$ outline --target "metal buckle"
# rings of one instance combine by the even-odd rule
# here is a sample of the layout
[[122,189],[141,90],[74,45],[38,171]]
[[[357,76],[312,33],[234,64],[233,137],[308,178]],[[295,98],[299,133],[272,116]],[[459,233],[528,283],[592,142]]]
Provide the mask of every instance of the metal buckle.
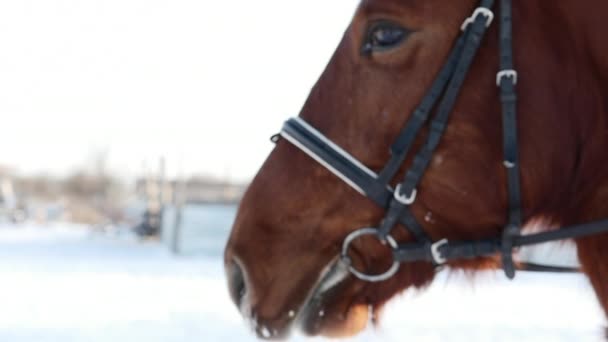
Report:
[[473,14],[464,21],[461,27],[461,31],[465,31],[470,24],[474,23],[474,22],[480,14],[485,16],[486,17],[487,17],[486,27],[489,27],[493,21],[494,17],[494,13],[489,9],[484,7],[479,7],[477,8],[476,8]]
[[510,69],[508,70],[503,70],[497,73],[496,82],[497,86],[500,86],[501,84],[502,79],[508,77],[508,78],[512,78],[513,80],[514,85],[516,85],[518,81],[518,74],[516,70]]
[[442,246],[447,245],[449,241],[446,239],[444,239],[439,241],[432,244],[431,247],[431,252],[433,259],[434,263],[437,265],[441,265],[446,263],[447,262],[447,258],[443,257],[438,249],[442,247]]
[[404,205],[408,206],[414,203],[416,199],[417,195],[417,189],[413,189],[412,193],[408,196],[408,195],[401,194],[402,184],[398,184],[394,192],[394,198],[400,203]]
[[[382,274],[376,275],[369,275],[359,271],[352,265],[351,259],[348,255],[348,251],[351,243],[362,236],[373,235],[377,237],[379,232],[376,228],[364,228],[355,231],[346,237],[343,243],[340,260],[348,267],[351,274],[361,280],[371,282],[381,282],[389,279],[397,273],[400,267],[400,263],[397,261],[393,261],[393,263],[389,270]],[[394,252],[399,246],[395,239],[392,236],[388,235],[384,238]]]

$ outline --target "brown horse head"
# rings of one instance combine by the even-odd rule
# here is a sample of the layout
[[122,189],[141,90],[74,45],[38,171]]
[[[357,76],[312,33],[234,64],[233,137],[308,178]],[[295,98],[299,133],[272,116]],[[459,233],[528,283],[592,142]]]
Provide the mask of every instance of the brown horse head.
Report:
[[[379,283],[367,283],[346,274],[337,261],[343,241],[348,234],[362,227],[377,227],[385,212],[291,144],[282,139],[268,158],[245,195],[226,250],[225,261],[233,299],[261,337],[282,338],[296,322],[310,335],[345,336],[360,332],[387,301],[406,288],[426,286],[434,278],[435,270],[431,263],[419,262],[403,265],[393,278]],[[520,134],[524,215],[526,220],[541,216],[558,223],[581,219],[581,208],[572,205],[571,198],[590,198],[597,171],[597,161],[586,164],[605,144],[606,135],[597,131],[598,120],[607,128],[599,83],[608,70],[587,45],[599,45],[599,41],[589,41],[592,22],[599,26],[598,6],[608,11],[607,5],[596,1],[566,1],[548,4],[545,0],[514,1],[515,61],[520,74]],[[389,147],[429,87],[450,52],[464,19],[470,16],[477,4],[477,0],[364,0],[360,5],[334,56],[311,93],[300,115],[305,120],[372,170],[379,171],[390,157]],[[444,136],[420,185],[412,211],[431,238],[461,240],[487,238],[499,235],[506,222],[507,201],[506,174],[503,165],[499,93],[495,84],[498,67],[498,30],[493,25],[489,30],[464,84]],[[391,264],[392,256],[385,245],[363,238],[352,245],[353,261],[357,268],[379,274]],[[491,268],[500,265],[497,258],[484,258],[449,266],[472,269]],[[394,236],[402,243],[413,238],[403,229]],[[406,160],[397,181],[412,160]],[[574,25],[584,20],[589,23],[584,28]],[[575,115],[581,110],[588,114],[584,117]],[[557,31],[566,31],[560,40]],[[579,154],[583,147],[590,155]],[[586,68],[596,68],[594,76]]]

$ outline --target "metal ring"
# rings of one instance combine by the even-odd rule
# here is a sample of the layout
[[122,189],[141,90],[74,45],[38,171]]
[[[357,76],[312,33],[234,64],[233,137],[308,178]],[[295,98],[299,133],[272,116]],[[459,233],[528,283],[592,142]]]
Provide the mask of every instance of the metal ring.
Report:
[[[400,267],[400,263],[394,260],[393,263],[389,270],[382,274],[376,275],[368,275],[357,270],[352,264],[351,259],[348,255],[349,248],[352,242],[363,236],[373,235],[378,237],[378,230],[374,228],[362,228],[352,233],[345,238],[342,249],[341,260],[348,268],[351,273],[352,274],[359,279],[370,282],[379,282],[387,280],[394,276],[398,271]],[[398,247],[398,244],[392,236],[388,235],[385,238],[391,248],[395,251]]]

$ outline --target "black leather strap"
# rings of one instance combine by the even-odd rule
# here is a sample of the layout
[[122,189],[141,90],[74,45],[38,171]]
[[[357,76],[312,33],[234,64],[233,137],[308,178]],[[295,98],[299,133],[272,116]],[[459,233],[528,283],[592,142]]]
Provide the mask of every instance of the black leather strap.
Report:
[[367,172],[354,162],[353,158],[348,158],[346,153],[338,149],[337,146],[331,144],[328,140],[321,137],[320,133],[305,125],[301,120],[291,119],[286,121],[281,132],[282,136],[294,144],[299,144],[299,148],[303,150],[346,181],[350,182],[351,186],[355,187],[382,207],[386,207],[391,196],[385,186],[377,182],[375,174]]
[[405,127],[401,132],[390,149],[391,157],[384,169],[379,174],[378,181],[381,183],[389,184],[395,176],[405,160],[417,137],[421,129],[427,121],[431,113],[444,91],[453,74],[461,55],[465,40],[465,36],[461,35],[457,40],[445,64],[434,81],[429,91],[423,99],[418,107],[414,110]]
[[[416,154],[410,167],[407,171],[403,182],[400,187],[401,192],[397,195],[413,198],[417,187],[426,171],[445,131],[449,118],[473,61],[476,55],[487,29],[488,18],[483,15],[477,15],[459,39],[464,41],[462,47],[457,46],[455,52],[460,51],[460,56],[451,55],[449,59],[458,59],[454,67],[444,68],[441,73],[447,70],[453,70],[437,111],[436,115],[429,125],[429,132],[426,142]],[[410,225],[403,225],[421,242],[426,243],[431,241],[415,218],[407,208],[410,205],[393,197],[387,215],[380,228],[380,236],[386,236],[395,225],[396,217],[401,216]],[[403,136],[408,138],[408,144],[403,145],[409,148],[414,141],[410,134],[413,129],[408,125]],[[489,10],[493,4],[492,0],[482,1],[481,7]],[[447,79],[447,75],[441,75],[440,80]],[[438,97],[433,94],[432,98],[436,101]],[[414,114],[414,120],[418,120]],[[417,123],[420,121],[412,121]]]
[[530,235],[522,235],[515,238],[513,243],[515,247],[519,247],[540,244],[548,242],[570,239],[576,239],[590,236],[608,232],[608,219],[599,221],[583,224],[566,227],[556,230],[538,233]]
[[[571,239],[578,239],[604,233],[608,233],[608,220],[603,220],[594,222],[566,227],[557,230],[526,235],[519,235],[512,239],[511,251],[516,248],[535,245],[550,242]],[[437,249],[441,258],[448,260],[474,259],[474,258],[491,256],[501,252],[503,244],[502,239],[487,239],[489,240],[469,241],[450,241],[440,245]],[[404,244],[394,253],[396,260],[403,262],[426,261],[433,261],[432,244],[415,243],[411,244]],[[579,269],[573,268],[564,268],[524,263],[520,265],[530,265],[526,268],[521,267],[518,269],[533,271],[544,269],[565,272],[577,271]]]
[[516,266],[516,270],[521,271],[533,272],[556,273],[580,273],[581,269],[577,267],[567,267],[546,265],[542,265],[534,263],[518,263]]
[[505,273],[508,278],[513,279],[515,275],[515,267],[512,256],[513,239],[519,235],[522,224],[521,195],[520,184],[520,166],[518,146],[517,105],[516,85],[517,77],[514,69],[512,39],[512,5],[511,0],[501,0],[500,18],[500,71],[497,77],[497,82],[500,88],[500,98],[502,106],[503,130],[504,165],[507,171],[507,182],[509,210],[508,215],[508,222],[503,235],[502,261]]
[[[480,257],[493,255],[500,249],[500,243],[498,240],[487,240],[483,241],[448,242],[436,248],[440,257],[446,261],[455,260],[473,259]],[[436,258],[433,253],[433,244],[428,244],[414,243],[401,245],[399,249],[393,252],[394,260],[401,262],[407,262],[426,261],[436,263]]]
[[[436,114],[429,127],[429,134],[425,144],[416,155],[411,166],[407,172],[401,187],[402,194],[410,194],[416,189],[428,167],[435,151],[439,144],[447,126],[449,117],[452,112],[465,80],[485,34],[487,30],[487,18],[482,15],[478,15],[473,22],[465,32],[465,44],[460,58],[453,76],[443,97]],[[484,1],[481,8],[491,9],[493,1]]]

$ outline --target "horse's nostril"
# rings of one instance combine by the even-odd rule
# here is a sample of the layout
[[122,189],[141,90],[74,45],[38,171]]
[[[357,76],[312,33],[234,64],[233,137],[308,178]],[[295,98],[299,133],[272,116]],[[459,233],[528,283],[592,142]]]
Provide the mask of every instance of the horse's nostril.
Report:
[[239,308],[243,299],[246,293],[246,286],[245,277],[242,269],[237,262],[232,262],[229,267],[227,274],[228,274],[228,284],[231,298]]

